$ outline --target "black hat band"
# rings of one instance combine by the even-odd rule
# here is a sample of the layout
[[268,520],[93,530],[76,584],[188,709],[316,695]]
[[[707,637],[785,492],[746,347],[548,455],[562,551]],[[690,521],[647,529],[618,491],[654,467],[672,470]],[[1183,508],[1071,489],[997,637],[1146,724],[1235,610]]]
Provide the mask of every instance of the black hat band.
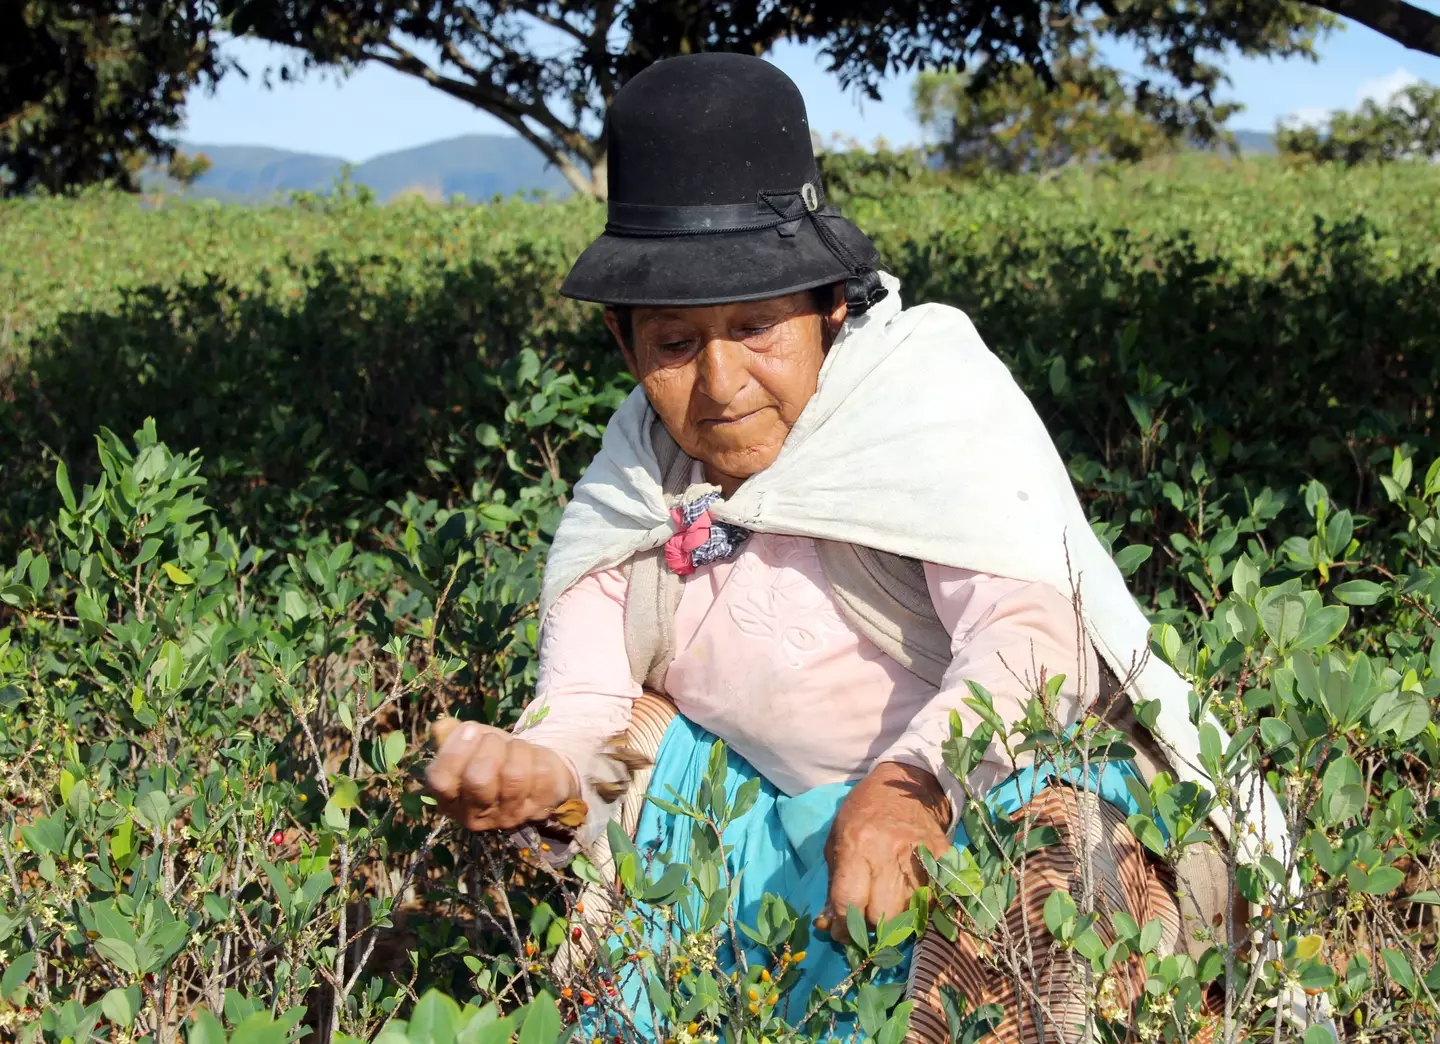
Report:
[[681,236],[754,231],[780,227],[782,235],[792,235],[807,213],[821,212],[828,216],[839,216],[832,208],[824,207],[815,186],[808,182],[799,190],[762,191],[754,204],[686,205],[651,205],[622,203],[611,200],[607,205],[606,233],[624,236]]

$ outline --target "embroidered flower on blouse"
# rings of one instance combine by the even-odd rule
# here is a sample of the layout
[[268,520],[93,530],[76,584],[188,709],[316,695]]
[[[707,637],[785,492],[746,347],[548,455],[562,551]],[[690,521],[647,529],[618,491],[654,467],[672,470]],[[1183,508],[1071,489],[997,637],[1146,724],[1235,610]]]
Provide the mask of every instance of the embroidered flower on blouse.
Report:
[[671,517],[677,532],[665,543],[664,552],[667,567],[674,573],[684,576],[705,565],[730,558],[737,553],[750,533],[745,529],[714,520],[708,509],[721,498],[718,492],[710,491],[693,498],[683,500],[672,508]]

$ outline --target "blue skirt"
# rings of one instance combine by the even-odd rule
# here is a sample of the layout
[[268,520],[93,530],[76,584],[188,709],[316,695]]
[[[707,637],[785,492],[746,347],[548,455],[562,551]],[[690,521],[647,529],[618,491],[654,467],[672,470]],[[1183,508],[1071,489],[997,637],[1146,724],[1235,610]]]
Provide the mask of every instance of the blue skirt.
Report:
[[[825,907],[829,884],[824,849],[831,825],[853,782],[826,784],[792,797],[781,792],[738,755],[728,751],[724,786],[727,802],[733,803],[741,787],[757,778],[759,789],[753,805],[729,824],[724,835],[727,872],[740,880],[733,910],[736,923],[755,927],[765,895],[782,897],[807,923]],[[674,802],[676,794],[693,802],[708,773],[716,737],[678,714],[670,723],[660,746],[648,793],[654,798]],[[817,993],[830,993],[850,975],[844,947],[815,931],[806,946],[800,980],[780,1002],[776,1013],[795,1025],[810,1012]],[[641,859],[651,863],[650,877],[658,877],[662,863],[688,863],[696,822],[647,802],[639,821],[635,840]],[[1058,774],[1080,786],[1081,769],[1066,774],[1031,766],[1013,775],[986,794],[985,802],[998,815],[1016,813]],[[1141,779],[1132,763],[1113,761],[1091,764],[1085,787],[1132,814],[1140,811],[1126,785],[1126,778]],[[643,1039],[657,1039],[657,1013],[641,976],[633,970],[618,976],[617,985]],[[682,901],[665,917],[655,917],[639,903],[651,952],[660,952],[668,935],[677,942],[686,926],[699,924],[699,911]],[[717,946],[717,967],[727,974],[738,964],[729,931],[724,929]],[[767,962],[767,951],[740,932],[739,941],[750,966]],[[900,964],[877,974],[876,983],[904,982],[908,971],[909,945]],[[853,1029],[853,1017],[836,1016],[837,1034],[848,1037]],[[957,826],[954,844],[963,848],[968,842],[963,826]]]

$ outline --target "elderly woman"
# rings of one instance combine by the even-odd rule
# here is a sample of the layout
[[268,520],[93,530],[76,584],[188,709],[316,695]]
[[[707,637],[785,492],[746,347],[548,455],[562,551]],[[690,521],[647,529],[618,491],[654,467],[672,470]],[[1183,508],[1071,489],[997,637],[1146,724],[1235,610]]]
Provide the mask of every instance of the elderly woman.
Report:
[[[713,53],[657,63],[616,96],[609,119],[609,195],[607,231],[577,261],[562,292],[606,305],[605,321],[639,386],[608,426],[602,449],[568,506],[546,569],[537,698],[514,735],[470,723],[449,733],[428,776],[444,810],[469,829],[557,828],[557,808],[584,809],[576,846],[601,840],[635,760],[613,756],[616,736],[655,753],[651,794],[694,794],[715,736],[730,748],[729,788],[759,776],[760,799],[726,834],[735,867],[744,866],[741,907],[774,890],[841,940],[852,905],[871,923],[903,913],[922,876],[917,849],[938,853],[965,838],[956,825],[968,793],[984,795],[999,812],[1026,811],[1058,829],[1063,842],[1032,858],[1010,919],[1015,938],[1031,940],[1047,995],[990,968],[974,939],[922,948],[911,969],[913,1039],[947,1040],[937,987],[953,982],[972,1005],[1002,1005],[1001,1039],[1076,1040],[1086,1001],[1069,988],[1070,958],[1045,931],[1038,910],[1054,887],[1080,892],[1076,836],[1088,821],[1101,908],[1164,923],[1163,948],[1183,949],[1181,918],[1167,871],[1150,861],[1124,824],[1135,808],[1124,777],[1163,766],[1181,779],[1202,780],[1184,682],[1146,655],[1148,625],[1088,524],[1042,422],[961,312],[934,304],[905,310],[869,239],[823,200],[802,99],[787,77],[759,58]],[[1127,721],[1150,756],[1061,780],[1014,763],[996,744],[963,784],[940,757],[954,713],[973,731],[972,684],[988,690],[1000,717],[1014,722],[1049,679],[1053,723],[1067,727],[1097,709]],[[838,940],[812,943],[790,1018],[803,1014],[811,987],[836,988],[848,973]],[[652,804],[639,816],[637,842],[685,858],[681,824]],[[1130,698],[1160,701],[1153,739],[1129,718]],[[1122,1002],[1143,988],[1144,968],[1134,961],[1119,983]],[[653,1016],[632,997],[642,1035]]]

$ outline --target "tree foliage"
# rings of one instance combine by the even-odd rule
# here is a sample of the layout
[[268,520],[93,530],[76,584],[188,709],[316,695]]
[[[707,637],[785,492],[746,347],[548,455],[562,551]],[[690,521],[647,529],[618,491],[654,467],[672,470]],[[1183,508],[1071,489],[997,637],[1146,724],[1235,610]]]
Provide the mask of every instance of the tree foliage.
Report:
[[13,194],[41,188],[56,192],[107,179],[127,189],[136,189],[138,172],[149,159],[169,159],[175,148],[163,135],[179,126],[187,91],[196,84],[216,81],[224,68],[214,44],[217,11],[204,0],[100,0],[83,4],[74,0],[17,0],[0,6],[0,193]]
[[1293,158],[1353,165],[1361,163],[1381,163],[1413,159],[1440,159],[1440,85],[1414,84],[1394,94],[1384,105],[1368,98],[1354,113],[1336,112],[1322,125],[1284,126],[1277,129],[1276,144],[1281,153]]
[[1119,6],[1085,0],[992,3],[913,0],[550,0],[221,0],[237,31],[302,49],[305,65],[373,61],[413,75],[492,114],[540,148],[579,191],[605,196],[604,116],[611,97],[626,81],[655,60],[707,50],[763,54],[781,39],[818,44],[827,66],[844,87],[876,96],[883,77],[900,70],[940,66],[970,72],[976,90],[1019,66],[1048,87],[1064,77],[1067,60],[1102,36],[1123,41],[1142,53],[1146,72],[1123,85],[1137,109],[1165,127],[1206,139],[1214,136],[1225,109],[1215,98],[1225,79],[1218,61],[1223,51],[1280,57],[1312,54],[1313,40],[1331,21],[1314,7],[1272,0],[1243,0],[1203,5],[1151,0]]
[[[1053,65],[1054,85],[1049,85],[1032,69],[1022,66],[1005,70],[977,90],[963,73],[926,72],[917,79],[914,91],[915,111],[939,158],[949,170],[969,177],[988,171],[1023,173],[1048,171],[1076,163],[1108,160],[1135,161],[1175,149],[1183,139],[1183,127],[1165,125],[1140,109],[1115,72],[1085,56],[1070,56]],[[1222,121],[1234,106],[1218,105],[1213,112]]]

